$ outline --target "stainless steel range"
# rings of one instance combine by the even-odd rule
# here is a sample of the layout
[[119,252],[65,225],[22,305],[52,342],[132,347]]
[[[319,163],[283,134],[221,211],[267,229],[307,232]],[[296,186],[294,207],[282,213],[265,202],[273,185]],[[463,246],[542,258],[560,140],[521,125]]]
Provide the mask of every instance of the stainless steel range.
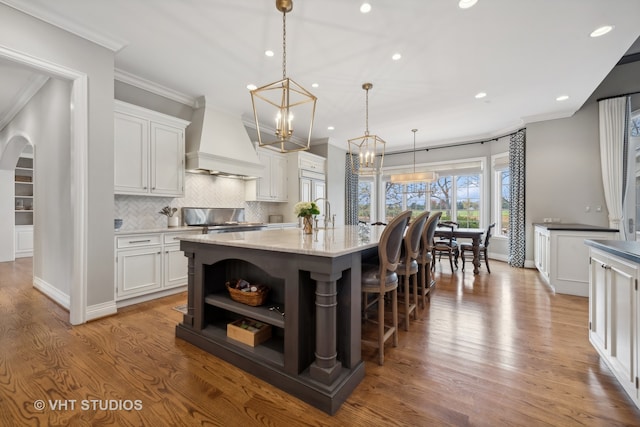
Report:
[[202,227],[203,234],[260,230],[267,227],[264,223],[249,222],[245,221],[244,208],[208,208],[182,207],[182,216],[185,226]]

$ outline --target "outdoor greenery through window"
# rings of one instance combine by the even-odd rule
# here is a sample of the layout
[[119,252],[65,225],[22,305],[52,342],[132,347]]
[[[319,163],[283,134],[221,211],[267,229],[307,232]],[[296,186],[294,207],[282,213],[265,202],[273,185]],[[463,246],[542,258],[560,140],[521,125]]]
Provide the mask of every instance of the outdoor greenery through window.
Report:
[[401,212],[408,209],[413,211],[413,217],[427,210],[434,212],[443,212],[441,220],[452,220],[459,223],[459,227],[466,228],[480,228],[481,197],[481,181],[480,174],[472,174],[441,176],[433,183],[420,182],[405,184],[394,184],[390,182],[385,182],[385,194],[384,215],[387,222]]
[[371,180],[360,180],[358,183],[358,220],[368,223],[375,222],[373,215],[374,203],[374,182]]
[[500,204],[500,214],[498,220],[497,229],[500,235],[507,236],[509,235],[509,223],[510,201],[510,173],[509,169],[498,171],[499,175]]

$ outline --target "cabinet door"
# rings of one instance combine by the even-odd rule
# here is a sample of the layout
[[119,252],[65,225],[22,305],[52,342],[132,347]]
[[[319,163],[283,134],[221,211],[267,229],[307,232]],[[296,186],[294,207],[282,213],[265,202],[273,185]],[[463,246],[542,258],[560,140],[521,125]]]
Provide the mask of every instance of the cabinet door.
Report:
[[33,256],[33,225],[24,225],[20,226],[15,226],[15,258],[25,257],[29,257]]
[[301,178],[300,181],[300,201],[307,202],[313,201],[312,196],[312,180],[307,178]]
[[152,122],[151,123],[151,134],[150,138],[151,154],[151,193],[155,195],[160,195],[184,197],[184,132],[176,128]]
[[608,322],[607,317],[608,296],[607,281],[606,258],[602,257],[597,254],[592,254],[590,262],[589,311],[589,326],[590,324],[589,338],[592,345],[602,353],[608,354],[607,341],[608,332],[607,331]]
[[623,386],[631,396],[637,393],[635,386],[636,368],[636,337],[638,332],[635,328],[637,311],[635,290],[637,273],[636,267],[612,258],[608,263],[609,287],[610,302],[609,333],[607,343],[612,367]]
[[256,196],[258,200],[271,201],[271,169],[272,171],[271,155],[261,150],[258,150],[257,154],[261,164],[265,167],[264,168],[256,182]]
[[148,121],[137,117],[115,112],[114,117],[114,189],[116,194],[148,194],[149,190],[148,173],[148,144],[149,136]]
[[162,285],[161,280],[161,251],[159,246],[154,247],[131,250],[119,251],[117,257],[117,291],[116,300],[126,297],[143,294],[160,289]]
[[165,248],[163,264],[164,266],[164,273],[163,288],[170,288],[187,284],[188,258],[184,256],[184,252],[180,250],[179,245],[174,245],[172,246],[166,246]]
[[287,157],[283,155],[277,154],[271,158],[271,193],[276,201],[283,202],[288,200],[287,181]]

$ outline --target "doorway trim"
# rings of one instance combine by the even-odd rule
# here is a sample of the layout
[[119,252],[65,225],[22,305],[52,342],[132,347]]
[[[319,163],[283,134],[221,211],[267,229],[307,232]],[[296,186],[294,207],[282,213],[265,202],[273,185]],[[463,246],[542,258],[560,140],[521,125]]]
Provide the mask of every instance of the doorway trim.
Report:
[[15,62],[22,64],[37,70],[72,82],[70,112],[71,142],[71,189],[70,193],[72,208],[72,264],[70,295],[69,318],[70,323],[74,325],[85,323],[87,319],[87,298],[86,294],[87,278],[87,249],[88,199],[87,194],[88,172],[88,78],[86,74],[55,63],[4,47],[0,45],[0,57]]

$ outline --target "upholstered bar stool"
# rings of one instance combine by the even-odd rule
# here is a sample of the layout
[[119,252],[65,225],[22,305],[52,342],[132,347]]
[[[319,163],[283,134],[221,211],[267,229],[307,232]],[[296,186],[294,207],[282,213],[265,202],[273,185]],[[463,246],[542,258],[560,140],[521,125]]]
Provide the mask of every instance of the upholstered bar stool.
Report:
[[[404,238],[404,250],[396,273],[404,278],[404,285],[403,289],[404,301],[404,326],[405,330],[409,331],[410,316],[412,312],[415,320],[417,317],[416,309],[418,296],[418,264],[417,259],[420,253],[420,246],[422,236],[427,219],[429,216],[429,212],[424,212],[416,217],[410,224]],[[413,303],[411,303],[410,288],[410,277],[413,282]]]
[[436,228],[438,225],[442,212],[436,212],[427,219],[421,239],[420,253],[417,260],[419,265],[420,277],[419,284],[420,302],[423,309],[426,305],[426,300],[430,298],[430,294],[431,288],[435,285],[435,281],[432,278],[431,266],[433,261],[433,257],[432,253],[434,244],[435,232]]
[[[397,346],[398,342],[397,332],[398,328],[397,298],[398,276],[396,272],[400,259],[401,247],[406,226],[411,215],[411,211],[405,211],[393,218],[383,231],[378,244],[378,251],[379,265],[362,265],[362,275],[363,308],[364,312],[377,303],[377,311],[378,337],[377,341],[362,339],[363,344],[371,344],[378,347],[379,364],[384,365],[384,343],[393,336],[393,347]],[[385,297],[386,293],[391,293],[392,326],[385,325]],[[369,294],[375,297],[369,300]]]

